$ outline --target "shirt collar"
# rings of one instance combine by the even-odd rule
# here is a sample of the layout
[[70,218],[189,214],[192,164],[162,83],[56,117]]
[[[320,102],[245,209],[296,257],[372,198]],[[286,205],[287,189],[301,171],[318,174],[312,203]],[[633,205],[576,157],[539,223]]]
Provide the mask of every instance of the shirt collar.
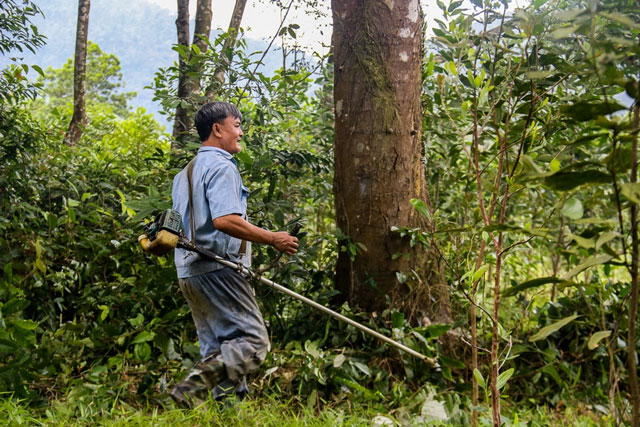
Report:
[[233,160],[233,155],[222,149],[217,147],[209,146],[203,146],[199,148],[198,153],[207,152],[213,152],[229,160]]

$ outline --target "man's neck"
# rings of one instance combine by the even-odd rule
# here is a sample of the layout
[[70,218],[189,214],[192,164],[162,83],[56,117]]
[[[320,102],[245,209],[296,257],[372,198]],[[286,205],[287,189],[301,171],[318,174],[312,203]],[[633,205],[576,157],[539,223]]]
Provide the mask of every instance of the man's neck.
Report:
[[210,138],[202,142],[202,146],[214,147],[222,149],[220,144],[219,141],[218,141],[213,138]]

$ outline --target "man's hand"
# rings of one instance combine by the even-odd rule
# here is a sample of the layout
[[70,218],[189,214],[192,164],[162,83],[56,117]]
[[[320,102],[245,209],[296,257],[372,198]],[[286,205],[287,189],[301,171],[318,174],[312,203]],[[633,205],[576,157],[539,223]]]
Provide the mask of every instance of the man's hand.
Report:
[[292,236],[288,233],[284,231],[279,232],[273,232],[273,238],[271,244],[274,248],[281,252],[291,255],[297,252],[298,244],[298,237]]

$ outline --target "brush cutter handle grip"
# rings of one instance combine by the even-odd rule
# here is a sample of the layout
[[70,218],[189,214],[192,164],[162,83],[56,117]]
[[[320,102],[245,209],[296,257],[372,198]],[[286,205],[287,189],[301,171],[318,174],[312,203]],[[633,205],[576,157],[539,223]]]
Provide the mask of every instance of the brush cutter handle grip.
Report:
[[288,233],[292,236],[297,236],[302,227],[302,224],[298,222],[294,224],[290,232]]

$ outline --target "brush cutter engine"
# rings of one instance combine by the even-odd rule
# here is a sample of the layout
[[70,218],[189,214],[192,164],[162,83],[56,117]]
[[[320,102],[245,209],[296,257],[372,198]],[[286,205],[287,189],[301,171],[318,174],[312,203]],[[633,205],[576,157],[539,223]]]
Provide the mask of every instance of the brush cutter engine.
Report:
[[156,216],[155,220],[145,226],[145,234],[137,237],[144,251],[157,256],[163,256],[176,248],[180,237],[182,225],[181,216],[177,211],[171,209],[167,209]]

